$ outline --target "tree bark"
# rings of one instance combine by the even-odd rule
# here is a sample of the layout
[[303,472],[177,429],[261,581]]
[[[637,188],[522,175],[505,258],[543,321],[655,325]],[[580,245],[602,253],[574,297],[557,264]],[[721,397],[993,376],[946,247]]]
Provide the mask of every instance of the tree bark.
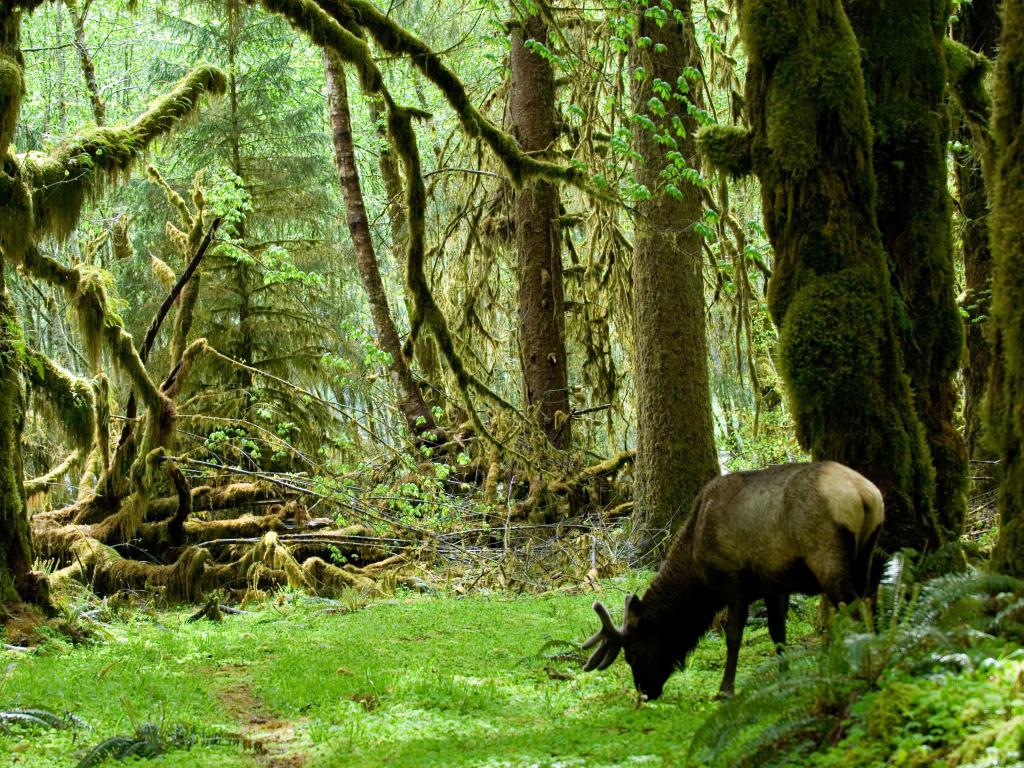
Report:
[[[516,193],[515,206],[519,291],[519,342],[525,389],[525,404],[536,416],[539,425],[553,446],[564,449],[571,445],[571,430],[565,333],[563,275],[558,221],[560,206],[558,186],[545,181],[530,180]],[[529,15],[515,22],[512,34],[510,111],[514,136],[524,152],[538,152],[550,148],[557,138],[554,73],[550,61],[536,51],[531,51],[526,44],[530,39],[547,46],[548,32],[545,22],[538,15]]]
[[95,67],[88,49],[85,28],[85,20],[79,9],[77,0],[65,0],[65,4],[72,22],[74,37],[74,44],[79,57],[82,71],[90,97],[95,121],[97,126],[103,126],[105,121],[106,108],[101,95],[96,77]]
[[[20,47],[21,10],[4,3],[0,8],[0,70],[5,74],[0,80],[0,155],[4,159],[0,171],[0,324],[0,610],[22,603],[46,604],[45,581],[32,571],[33,555],[25,497],[21,439],[27,402],[22,370],[25,348],[18,319],[5,285],[5,260],[16,256],[10,252],[24,249],[31,231],[29,192],[17,170],[18,164],[10,153],[24,90],[24,65]],[[21,9],[34,4],[22,2]]]
[[1024,72],[1024,0],[1005,0],[1003,7],[1003,29],[996,70],[996,87],[993,126],[995,161],[991,223],[991,245],[994,262],[993,287],[993,317],[997,333],[996,354],[1001,355],[1003,364],[1000,376],[993,376],[989,423],[998,440],[1002,474],[998,498],[1000,517],[999,539],[993,552],[992,566],[997,570],[1024,578],[1024,299],[1024,138],[1024,91],[1020,86]]
[[[700,188],[674,173],[671,179],[678,193],[667,194],[663,171],[667,168],[679,170],[666,158],[669,151],[680,152],[688,168],[700,169],[694,138],[697,125],[676,85],[687,68],[700,69],[701,64],[688,0],[675,0],[674,16],[661,25],[645,13],[639,18],[638,39],[650,39],[642,47],[635,42],[630,53],[633,71],[646,73],[642,79],[633,77],[633,107],[638,114],[648,113],[667,147],[648,129],[637,126],[637,179],[650,190],[651,198],[639,203],[633,258],[635,374],[637,413],[637,452],[635,474],[635,511],[640,525],[652,532],[674,530],[681,524],[703,484],[719,474],[708,377],[701,235],[693,228],[704,212]],[[654,93],[653,82],[672,83],[672,93],[667,99]],[[699,83],[691,83],[694,87],[684,96],[691,104],[700,105]],[[649,112],[652,98],[666,108],[663,116]]]
[[[971,149],[959,157],[953,168],[960,209],[964,222],[961,237],[961,251],[964,267],[965,296],[960,304],[965,313],[964,408],[964,436],[969,459],[975,463],[972,473],[974,491],[984,493],[997,487],[996,453],[985,439],[983,421],[983,403],[993,362],[993,351],[989,333],[991,306],[992,258],[988,234],[989,203],[981,154],[988,149],[972,132],[968,121],[960,114],[955,130],[956,138]],[[996,0],[975,0],[960,7],[953,28],[954,38],[972,50],[991,59],[995,59],[999,38],[1000,24]]]
[[380,347],[390,356],[390,373],[398,399],[398,406],[411,433],[418,434],[436,429],[433,417],[422,396],[402,351],[400,339],[392,317],[371,234],[357,167],[346,81],[342,62],[334,53],[326,52],[325,57],[325,69],[335,154],[341,188],[347,213],[347,222],[355,253],[358,272],[366,294]]
[[845,6],[860,46],[873,134],[873,167],[878,190],[876,212],[883,247],[893,263],[894,298],[905,306],[906,322],[899,324],[904,366],[909,375],[918,419],[923,424],[936,479],[935,512],[947,538],[954,541],[962,531],[966,510],[967,455],[962,436],[955,423],[957,394],[953,379],[958,371],[963,343],[963,325],[956,302],[949,195],[947,189],[946,147],[949,131],[943,47],[949,8],[945,2],[914,0],[882,7],[870,0],[845,0]]
[[794,413],[798,439],[815,459],[835,459],[865,474],[880,487],[886,501],[886,521],[880,545],[889,552],[908,546],[924,552],[941,546],[944,536],[934,511],[934,475],[923,429],[916,413],[900,347],[890,274],[876,219],[876,191],[871,148],[872,137],[858,46],[840,0],[802,0],[783,5],[766,0],[744,0],[740,8],[740,32],[749,55],[745,107],[749,131],[715,127],[701,137],[710,158],[736,175],[752,171],[759,177],[766,230],[777,255],[768,295],[769,310],[780,331],[781,362]]

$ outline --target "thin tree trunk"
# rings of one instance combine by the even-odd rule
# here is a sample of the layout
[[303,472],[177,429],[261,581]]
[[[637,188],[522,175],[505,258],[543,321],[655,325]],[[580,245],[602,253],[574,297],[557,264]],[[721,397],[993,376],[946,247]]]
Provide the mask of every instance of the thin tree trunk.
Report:
[[993,288],[993,317],[997,333],[996,354],[1002,356],[1002,371],[993,375],[989,424],[997,437],[1001,462],[1001,480],[998,501],[1000,516],[999,538],[992,556],[992,565],[997,570],[1024,578],[1024,406],[1024,226],[1024,92],[1021,88],[1021,78],[1024,73],[1024,0],[1005,0],[1003,7],[1003,29],[996,70],[996,87],[993,123],[995,162],[991,223],[991,244],[994,263]]
[[[563,275],[558,222],[560,207],[558,187],[550,182],[533,180],[526,183],[516,195],[515,208],[519,290],[519,333],[521,361],[524,377],[526,407],[535,412],[539,425],[553,446],[564,449],[571,445],[571,432],[565,335]],[[534,152],[549,149],[556,139],[554,74],[551,63],[539,53],[529,50],[525,43],[530,39],[546,46],[549,32],[540,16],[530,15],[515,23],[512,34],[510,111],[514,135],[523,151]]]
[[948,132],[943,45],[948,15],[946,5],[929,0],[906,0],[898,5],[881,6],[872,0],[845,0],[845,5],[860,46],[873,131],[873,166],[878,190],[876,211],[883,247],[893,263],[894,291],[906,306],[907,322],[899,329],[905,368],[910,378],[917,415],[924,428],[936,478],[935,511],[948,539],[955,540],[962,531],[966,510],[967,452],[956,423],[957,394],[953,379],[958,370],[963,342],[963,326],[956,300],[949,195],[947,189],[946,147]]
[[345,74],[341,60],[334,53],[326,52],[325,57],[325,69],[335,153],[341,188],[347,213],[347,221],[355,252],[357,268],[366,294],[381,349],[390,356],[390,373],[398,398],[398,405],[411,432],[415,434],[436,429],[434,421],[402,353],[401,342],[392,317],[386,292],[381,276],[367,216],[357,168]]
[[105,105],[101,96],[96,76],[95,67],[88,49],[83,15],[80,13],[77,0],[64,0],[73,26],[75,48],[78,54],[83,74],[90,97],[95,121],[97,126],[103,126],[105,122]]
[[[635,372],[637,407],[637,445],[635,505],[640,524],[653,531],[674,530],[680,525],[702,486],[720,473],[714,437],[708,370],[703,281],[702,238],[693,226],[702,217],[703,205],[699,187],[681,179],[673,180],[681,196],[667,194],[662,172],[669,164],[668,151],[680,151],[690,168],[700,168],[695,143],[696,121],[678,99],[656,97],[652,85],[656,80],[674,84],[687,67],[699,70],[701,64],[687,0],[676,0],[670,19],[661,25],[646,15],[640,17],[637,38],[649,38],[649,43],[631,48],[632,70],[646,73],[642,79],[633,78],[633,105],[637,113],[648,113],[650,100],[657,98],[665,108],[665,115],[647,114],[673,141],[675,146],[662,146],[650,132],[641,129],[637,137],[637,178],[651,193],[650,199],[639,203],[633,259]],[[686,96],[699,107],[699,83]],[[680,120],[684,130],[673,129],[674,120]]]

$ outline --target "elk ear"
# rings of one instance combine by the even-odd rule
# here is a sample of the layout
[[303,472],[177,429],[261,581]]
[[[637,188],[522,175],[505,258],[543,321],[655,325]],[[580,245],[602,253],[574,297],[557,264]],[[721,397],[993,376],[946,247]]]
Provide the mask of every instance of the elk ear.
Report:
[[643,607],[641,599],[635,594],[630,594],[625,598],[624,617],[633,616],[636,618],[641,618],[643,611]]

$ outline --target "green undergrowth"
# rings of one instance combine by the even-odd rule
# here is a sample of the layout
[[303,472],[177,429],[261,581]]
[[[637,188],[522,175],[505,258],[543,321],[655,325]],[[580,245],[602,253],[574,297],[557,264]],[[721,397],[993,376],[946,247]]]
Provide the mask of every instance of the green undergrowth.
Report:
[[[187,622],[189,610],[137,611],[118,621],[100,613],[104,625],[93,643],[74,647],[55,638],[31,653],[6,653],[0,678],[0,710],[39,706],[58,714],[72,712],[92,729],[17,725],[0,730],[0,765],[34,767],[74,766],[92,746],[116,735],[130,735],[147,722],[167,733],[182,728],[204,737],[224,735],[218,744],[197,737],[189,749],[172,749],[145,764],[167,766],[263,766],[273,754],[303,754],[309,766],[527,766],[676,765],[697,725],[713,709],[725,648],[719,634],[709,635],[684,673],[673,676],[661,700],[638,708],[627,666],[621,661],[603,673],[583,674],[579,643],[597,627],[592,594],[554,593],[542,596],[398,597],[352,611],[340,604],[288,593],[219,622]],[[740,677],[773,653],[762,621],[754,619],[746,635]],[[626,590],[640,588],[646,579],[609,583],[600,598],[617,606]],[[796,635],[810,633],[810,625],[798,618],[790,624]],[[251,743],[266,741],[264,756]]]
[[[155,757],[135,763],[98,762],[103,765],[204,766],[554,766],[684,765],[695,731],[725,710],[715,700],[725,654],[723,638],[714,631],[701,643],[683,672],[672,676],[661,699],[638,707],[627,665],[620,660],[605,672],[584,674],[578,643],[595,629],[594,594],[558,592],[542,595],[400,596],[361,607],[360,600],[325,601],[286,592],[220,622],[188,621],[190,610],[101,610],[90,614],[100,621],[93,641],[75,647],[56,636],[32,652],[0,652],[0,711],[43,709],[53,716],[0,722],[0,766],[74,767],[97,745],[119,736],[121,746],[147,733]],[[1006,644],[972,656],[976,663],[945,669],[943,676],[899,670],[876,693],[860,698],[835,737],[844,739],[832,751],[793,755],[794,765],[912,765],[922,745],[956,738],[956,746],[987,730],[1004,729],[974,745],[982,758],[993,745],[1007,755],[1017,748],[1024,709],[1024,660]],[[760,685],[774,653],[757,610],[745,634],[737,687]],[[820,641],[812,629],[818,601],[800,598],[791,610],[789,629],[794,660],[815,653]],[[600,598],[617,609],[625,592],[644,586],[647,574],[606,583]]]

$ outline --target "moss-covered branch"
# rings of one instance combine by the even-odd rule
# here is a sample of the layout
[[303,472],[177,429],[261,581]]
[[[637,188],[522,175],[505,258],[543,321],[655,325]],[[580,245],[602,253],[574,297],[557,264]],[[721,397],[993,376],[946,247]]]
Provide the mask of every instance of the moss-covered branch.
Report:
[[364,90],[369,94],[383,92],[382,79],[362,34],[364,28],[385,51],[396,56],[404,56],[438,87],[455,112],[468,135],[481,138],[492,150],[505,167],[512,181],[517,185],[534,176],[586,186],[586,176],[580,169],[540,159],[523,152],[514,139],[480,113],[472,103],[461,80],[427,44],[406,30],[370,3],[359,0],[260,0],[267,9],[284,16],[295,26],[306,33],[314,43],[334,49],[343,60],[354,65],[359,73]]
[[719,125],[701,128],[697,138],[699,149],[708,162],[717,170],[721,171],[733,178],[739,178],[752,174],[751,133],[743,127]]
[[47,153],[33,152],[17,156],[23,174],[32,192],[34,234],[38,237],[51,236],[61,239],[66,238],[76,226],[84,204],[90,195],[100,191],[106,183],[127,174],[154,141],[172,131],[174,127],[197,111],[200,98],[205,94],[221,95],[227,87],[224,73],[216,67],[205,65],[197,68],[180,80],[171,92],[153,103],[149,109],[132,123],[124,126],[95,128]]
[[87,380],[76,376],[37,351],[29,350],[26,354],[26,374],[32,390],[44,398],[65,428],[74,446],[84,454],[89,451],[95,438],[96,422],[96,401],[92,384]]

